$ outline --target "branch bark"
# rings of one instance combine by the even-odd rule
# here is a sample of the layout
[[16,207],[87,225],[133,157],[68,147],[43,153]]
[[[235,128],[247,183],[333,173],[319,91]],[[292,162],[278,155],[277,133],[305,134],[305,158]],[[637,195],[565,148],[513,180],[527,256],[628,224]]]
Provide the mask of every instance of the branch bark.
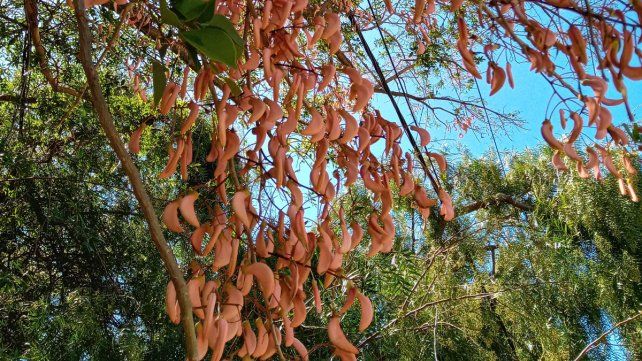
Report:
[[637,314],[617,323],[611,328],[602,334],[597,338],[588,344],[578,355],[573,361],[577,361],[581,359],[591,350],[599,344],[603,342],[607,336],[623,325],[634,320],[639,317],[642,316],[642,312],[637,313]]
[[[148,224],[151,236],[176,289],[181,312],[181,318],[186,338],[185,342],[188,360],[197,360],[197,345],[191,304],[184,278],[171,249],[165,239],[157,216],[150,198],[144,186],[139,172],[128,153],[115,127],[111,114],[104,97],[96,71],[92,63],[91,48],[92,41],[84,6],[84,2],[80,0],[74,0],[75,7],[74,11],[77,19],[79,35],[79,49],[80,59],[84,70],[91,95],[92,104],[112,148],[121,162],[124,170],[130,181],[134,192]],[[25,0],[34,7],[33,0]]]
[[509,204],[518,209],[524,211],[529,211],[533,210],[533,206],[529,204],[520,202],[514,199],[508,195],[501,193],[495,194],[495,196],[485,200],[474,202],[470,204],[465,206],[460,210],[455,213],[460,216],[473,212],[480,209],[486,208],[493,205],[505,204]]
[[50,69],[47,62],[47,57],[45,49],[43,45],[38,24],[38,13],[36,4],[34,0],[25,0],[24,5],[25,13],[29,32],[35,48],[40,68],[42,73],[55,92],[61,92],[76,97],[80,97],[81,93],[74,89],[66,86],[60,85],[57,78],[53,74]]

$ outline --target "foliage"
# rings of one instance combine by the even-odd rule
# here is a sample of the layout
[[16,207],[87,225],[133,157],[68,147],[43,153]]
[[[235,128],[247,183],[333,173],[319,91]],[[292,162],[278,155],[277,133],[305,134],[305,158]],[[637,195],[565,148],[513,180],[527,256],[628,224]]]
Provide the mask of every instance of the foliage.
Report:
[[[232,356],[250,346],[253,333],[266,325],[264,358],[354,358],[373,359],[569,359],[617,321],[640,313],[641,290],[642,214],[636,193],[639,188],[638,126],[615,125],[609,107],[622,106],[633,123],[627,92],[629,83],[642,78],[639,49],[641,2],[614,9],[604,4],[563,1],[497,3],[424,1],[376,4],[341,1],[140,1],[26,2],[8,2],[0,31],[0,58],[8,67],[0,73],[2,149],[0,196],[2,351],[11,358],[48,359],[183,359],[182,334],[166,320],[184,324],[187,358]],[[574,128],[561,138],[547,113],[541,129],[549,148],[513,156],[507,173],[490,159],[465,158],[454,166],[432,148],[428,125],[490,133],[518,122],[517,116],[486,108],[477,82],[484,64],[492,95],[514,82],[508,60],[530,62],[532,70],[546,77],[559,101],[562,129],[568,113]],[[633,358],[642,346],[641,324],[627,323],[609,335],[589,356],[598,359],[623,351]],[[377,93],[405,100],[412,124],[397,110],[398,120],[386,120],[376,107]],[[119,134],[125,134],[135,161],[125,151]],[[595,140],[584,152],[575,148],[586,139]],[[431,115],[418,117],[411,101]],[[588,135],[585,117],[598,133]],[[322,288],[318,303],[313,285]],[[360,301],[342,309],[356,295]],[[161,233],[159,217],[168,230]]]

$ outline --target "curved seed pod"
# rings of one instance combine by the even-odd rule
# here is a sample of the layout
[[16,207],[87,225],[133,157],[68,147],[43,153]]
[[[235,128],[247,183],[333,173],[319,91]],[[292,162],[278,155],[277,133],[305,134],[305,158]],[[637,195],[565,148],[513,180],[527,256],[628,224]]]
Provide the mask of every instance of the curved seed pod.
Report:
[[413,180],[412,175],[410,172],[405,172],[403,175],[403,183],[399,190],[399,194],[402,196],[405,196],[411,193],[415,187],[415,184]]
[[590,169],[599,166],[599,159],[597,154],[593,148],[587,146],[586,150],[589,158],[587,163],[583,165],[586,169]]
[[218,333],[216,339],[216,341],[212,348],[212,356],[211,361],[217,361],[221,360],[224,351],[228,329],[229,327],[228,322],[224,319],[220,317],[217,322]]
[[164,179],[169,177],[175,173],[179,160],[182,154],[184,149],[185,143],[184,139],[181,136],[177,141],[177,146],[176,150],[171,153],[170,157],[166,166],[163,170],[159,175],[159,178]]
[[567,123],[564,110],[563,109],[559,109],[560,122],[561,124],[562,129],[565,129],[567,124]]
[[349,143],[351,141],[357,136],[359,128],[358,122],[353,116],[343,109],[338,109],[338,112],[345,121],[346,123],[344,133],[337,141],[338,143],[343,144]]
[[177,233],[182,233],[183,231],[178,218],[178,211],[180,204],[181,199],[179,198],[167,204],[165,208],[161,217],[163,222],[170,231]]
[[244,346],[246,350],[247,354],[252,354],[255,350],[257,346],[257,337],[250,325],[249,321],[245,320],[243,323],[243,330]]
[[160,113],[163,115],[167,115],[173,106],[174,106],[179,94],[180,88],[176,83],[170,82],[166,87],[166,88],[170,88],[171,93],[164,101],[164,103],[162,99],[161,102]]
[[435,160],[437,163],[441,172],[444,173],[447,169],[447,165],[446,160],[444,156],[438,153],[428,152],[427,155]]
[[233,277],[232,276],[236,270],[237,261],[240,242],[241,241],[237,238],[233,238],[231,244],[231,249],[230,262],[228,263],[228,267],[226,275],[229,277]]
[[198,116],[200,107],[199,106],[199,105],[193,102],[190,102],[189,106],[190,112],[188,116],[182,125],[180,131],[181,135],[185,135],[187,133],[194,123]]
[[340,321],[338,316],[334,316],[330,318],[327,327],[328,335],[331,343],[336,347],[348,352],[357,355],[359,351],[346,337],[342,330],[340,325]]
[[140,151],[140,142],[142,134],[144,130],[147,126],[147,122],[143,122],[131,135],[130,137],[130,141],[128,143],[128,147],[131,152],[137,155]]
[[265,102],[269,105],[269,110],[264,121],[268,124],[276,124],[277,121],[283,118],[283,111],[279,104],[271,99],[265,98],[264,101]]
[[205,314],[203,309],[201,308],[202,304],[201,303],[200,290],[201,282],[204,279],[199,280],[198,278],[193,278],[187,283],[188,295],[189,293],[190,302],[192,305],[194,314],[201,319],[205,319]]
[[618,178],[618,185],[619,191],[621,195],[626,196],[627,194],[627,188],[626,183],[623,178]]
[[340,31],[341,24],[340,19],[338,14],[331,12],[329,12],[324,15],[325,23],[325,28],[321,36],[322,39],[327,40],[331,37],[336,33]]
[[241,66],[241,70],[245,72],[254,70],[259,66],[261,58],[261,56],[257,50],[253,49],[252,49],[246,62]]
[[347,312],[354,302],[357,292],[358,292],[356,288],[354,287],[349,286],[348,292],[346,298],[342,307],[338,312],[338,315],[342,315],[346,312]]
[[603,139],[607,135],[609,127],[612,127],[612,116],[610,112],[604,107],[599,107],[599,115],[597,127],[596,139]]
[[334,355],[340,357],[338,358],[342,361],[357,361],[356,355],[352,353],[346,351],[339,348],[335,348],[333,352]]
[[336,69],[334,65],[332,63],[328,63],[321,68],[321,73],[323,77],[317,88],[319,92],[324,90],[330,83],[333,80],[336,73]]
[[191,192],[191,193],[181,198],[179,205],[179,209],[184,219],[194,227],[200,227],[200,223],[194,209],[194,202],[198,199],[199,195],[197,192]]
[[252,358],[256,358],[262,356],[267,350],[269,343],[269,335],[265,326],[262,319],[257,318],[255,322],[257,329],[257,344],[254,352],[251,353]]
[[506,64],[506,72],[509,85],[513,90],[515,86],[512,73],[512,67],[510,63],[508,61]]
[[190,242],[192,246],[195,253],[202,256],[202,244],[205,234],[210,231],[210,227],[209,223],[203,223],[195,230],[190,237]]
[[181,99],[184,99],[187,93],[188,80],[189,76],[190,70],[189,66],[186,66],[183,70],[183,78],[181,84],[179,95]]
[[243,306],[244,300],[242,293],[233,285],[229,282],[225,287],[225,291],[227,298],[225,302],[222,307],[220,317],[223,318],[229,322],[236,322],[240,320],[240,313]]
[[197,360],[202,360],[207,353],[208,349],[208,340],[202,323],[198,323],[196,326],[197,346]]
[[309,359],[308,353],[309,353],[306,347],[295,337],[293,339],[292,345],[297,352],[301,357],[302,361],[308,361]]
[[260,100],[256,98],[252,97],[249,101],[251,105],[252,109],[252,113],[249,119],[248,118],[248,123],[253,123],[260,119],[266,112],[268,108],[266,104]]
[[426,1],[427,0],[415,0],[414,9],[413,21],[416,25],[422,22],[423,14],[425,9]]
[[232,244],[229,234],[223,233],[223,237],[216,242],[215,247],[215,256],[212,265],[213,270],[217,270],[229,264],[232,253]]
[[297,328],[306,320],[307,312],[304,301],[304,298],[297,296],[293,298],[294,312],[294,316],[291,324],[293,328]]
[[275,327],[271,327],[271,328],[267,337],[268,339],[268,344],[267,349],[264,354],[259,357],[259,360],[269,360],[277,351],[277,345],[275,341],[275,335],[280,334],[278,333],[273,333]]
[[324,17],[320,16],[316,16],[313,20],[314,28],[315,26],[315,31],[313,35],[309,41],[308,41],[307,49],[312,49],[319,40],[320,40],[326,26],[326,21]]
[[248,197],[248,193],[245,191],[237,191],[234,195],[232,199],[232,208],[235,214],[242,223],[249,229],[251,225],[251,223],[247,213],[246,201]]
[[357,291],[356,296],[359,301],[361,314],[359,326],[359,331],[362,332],[370,325],[373,319],[373,309],[372,304],[369,298],[361,293],[362,292]]
[[291,322],[289,318],[285,315],[282,315],[283,326],[284,332],[284,343],[286,347],[291,347],[294,341],[294,330],[292,326],[291,327]]
[[243,268],[243,273],[247,275],[251,275],[255,277],[261,289],[266,300],[269,300],[274,290],[274,275],[272,271],[268,265],[259,261],[248,266]]
[[626,132],[625,132],[621,129],[611,124],[611,125],[608,126],[607,130],[613,139],[615,143],[624,146],[628,145],[629,141],[629,138]]
[[564,172],[568,170],[567,166],[566,166],[561,157],[562,152],[558,150],[556,150],[553,155],[551,161],[554,168],[560,171]]
[[[207,281],[206,281],[201,291],[201,301],[203,305],[209,305],[209,299],[211,295],[214,295],[214,302],[216,301],[216,297],[215,290],[218,286],[218,282],[211,280]],[[206,313],[207,315],[207,310]]]
[[584,179],[586,179],[590,177],[590,175],[587,171],[583,164],[583,163],[578,161],[577,163],[576,161],[576,168],[580,177]]
[[429,199],[425,190],[422,186],[418,185],[415,185],[414,193],[413,195],[415,200],[417,204],[420,208],[428,208],[436,205],[437,203],[435,199]]
[[324,274],[329,268],[333,258],[331,244],[327,241],[322,236],[318,244],[319,250],[319,257],[317,263],[317,273],[320,275]]
[[571,118],[573,121],[573,128],[569,136],[568,143],[572,143],[576,141],[579,137],[582,131],[583,125],[583,121],[581,117],[577,113],[573,112],[571,112]]
[[322,303],[319,290],[318,288],[317,281],[313,279],[311,282],[311,288],[312,286],[314,300],[316,311],[319,315],[322,311]]
[[351,224],[352,231],[353,230],[351,238],[351,243],[350,250],[354,250],[359,244],[361,241],[363,237],[363,230],[359,224],[355,221],[354,220]]
[[628,180],[627,183],[627,187],[628,193],[632,202],[639,202],[639,199],[632,184],[630,180]]
[[253,276],[243,274],[242,269],[243,268],[241,268],[237,277],[237,288],[239,288],[244,296],[247,296],[251,290],[251,289],[253,285]]
[[564,153],[570,158],[576,161],[580,161],[580,162],[584,161],[582,159],[576,151],[574,147],[573,147],[571,143],[565,143],[564,146]]
[[627,154],[623,154],[622,159],[623,159],[623,163],[626,170],[630,175],[633,175],[637,173],[637,169],[634,167],[632,162],[630,158],[625,155]]
[[442,203],[440,210],[440,214],[444,216],[444,221],[451,221],[454,217],[454,210],[451,198],[449,194],[441,187],[438,192],[438,195]]
[[330,270],[335,271],[339,270],[341,267],[343,260],[343,254],[340,249],[336,249],[333,254],[333,258],[331,263],[329,267]]
[[555,138],[552,132],[553,131],[553,127],[550,121],[551,120],[546,119],[542,124],[541,131],[542,136],[547,143],[548,143],[551,148],[559,150],[563,150],[563,146],[562,143]]
[[169,317],[171,322],[175,324],[179,324],[181,319],[180,308],[177,298],[176,290],[174,285],[171,279],[168,283],[166,290],[166,312]]
[[417,126],[412,125],[410,128],[411,129],[418,133],[420,138],[420,145],[423,147],[427,146],[430,143],[431,139],[430,133],[427,130]]
[[493,65],[492,67],[493,71],[493,75],[491,83],[491,89],[490,96],[491,96],[498,92],[503,86],[506,79],[506,74],[504,70],[500,67],[494,64]]
[[300,133],[303,135],[313,136],[322,132],[325,132],[325,124],[322,117],[320,113],[313,108],[309,108],[309,112],[311,116],[311,120],[306,128]]
[[601,147],[597,147],[600,152],[602,157],[602,162],[607,169],[611,174],[617,178],[622,178],[622,176],[615,166],[613,162],[612,158],[609,152],[605,149]]
[[267,258],[270,256],[267,248],[265,239],[264,234],[265,224],[263,223],[258,231],[255,243],[255,250],[258,256],[262,258]]

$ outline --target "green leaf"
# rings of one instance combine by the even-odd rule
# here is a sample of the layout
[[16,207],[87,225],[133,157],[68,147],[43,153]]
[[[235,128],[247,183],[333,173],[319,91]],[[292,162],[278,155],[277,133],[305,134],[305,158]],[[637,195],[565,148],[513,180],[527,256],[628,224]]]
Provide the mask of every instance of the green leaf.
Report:
[[215,14],[207,23],[203,23],[203,25],[208,26],[216,27],[220,28],[226,32],[235,43],[239,46],[243,46],[243,39],[240,37],[231,21],[226,17],[221,15]]
[[190,44],[196,48],[207,57],[213,60],[222,62],[230,66],[235,66],[240,54],[239,50],[234,42],[226,32],[220,28],[216,27],[205,27],[203,28],[181,32],[182,37]]
[[166,72],[166,68],[159,62],[154,60],[152,64],[153,78],[153,92],[154,104],[159,104],[161,98],[167,83],[165,72]]
[[205,24],[211,19],[215,12],[216,0],[210,0],[200,15],[197,21],[201,24]]
[[208,6],[211,1],[209,0],[179,0],[174,2],[174,7],[184,19],[186,21],[190,21],[195,19],[199,17],[204,11]]
[[161,19],[164,24],[175,26],[180,28],[182,25],[182,23],[178,17],[168,6],[166,0],[161,0],[160,5]]

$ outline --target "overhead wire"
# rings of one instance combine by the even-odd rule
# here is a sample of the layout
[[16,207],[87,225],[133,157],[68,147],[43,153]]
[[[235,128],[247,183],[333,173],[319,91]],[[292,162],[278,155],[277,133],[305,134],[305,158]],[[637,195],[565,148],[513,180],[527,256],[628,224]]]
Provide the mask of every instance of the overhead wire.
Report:
[[382,70],[378,63],[363,34],[360,29],[358,24],[354,16],[354,12],[350,12],[348,16],[361,42],[363,47],[375,70],[384,91],[388,96],[402,125],[403,128],[410,142],[418,157],[423,170],[429,179],[433,188],[437,191],[439,186],[435,178],[430,172],[428,166],[423,157],[420,149],[413,136],[402,112],[392,94]]

